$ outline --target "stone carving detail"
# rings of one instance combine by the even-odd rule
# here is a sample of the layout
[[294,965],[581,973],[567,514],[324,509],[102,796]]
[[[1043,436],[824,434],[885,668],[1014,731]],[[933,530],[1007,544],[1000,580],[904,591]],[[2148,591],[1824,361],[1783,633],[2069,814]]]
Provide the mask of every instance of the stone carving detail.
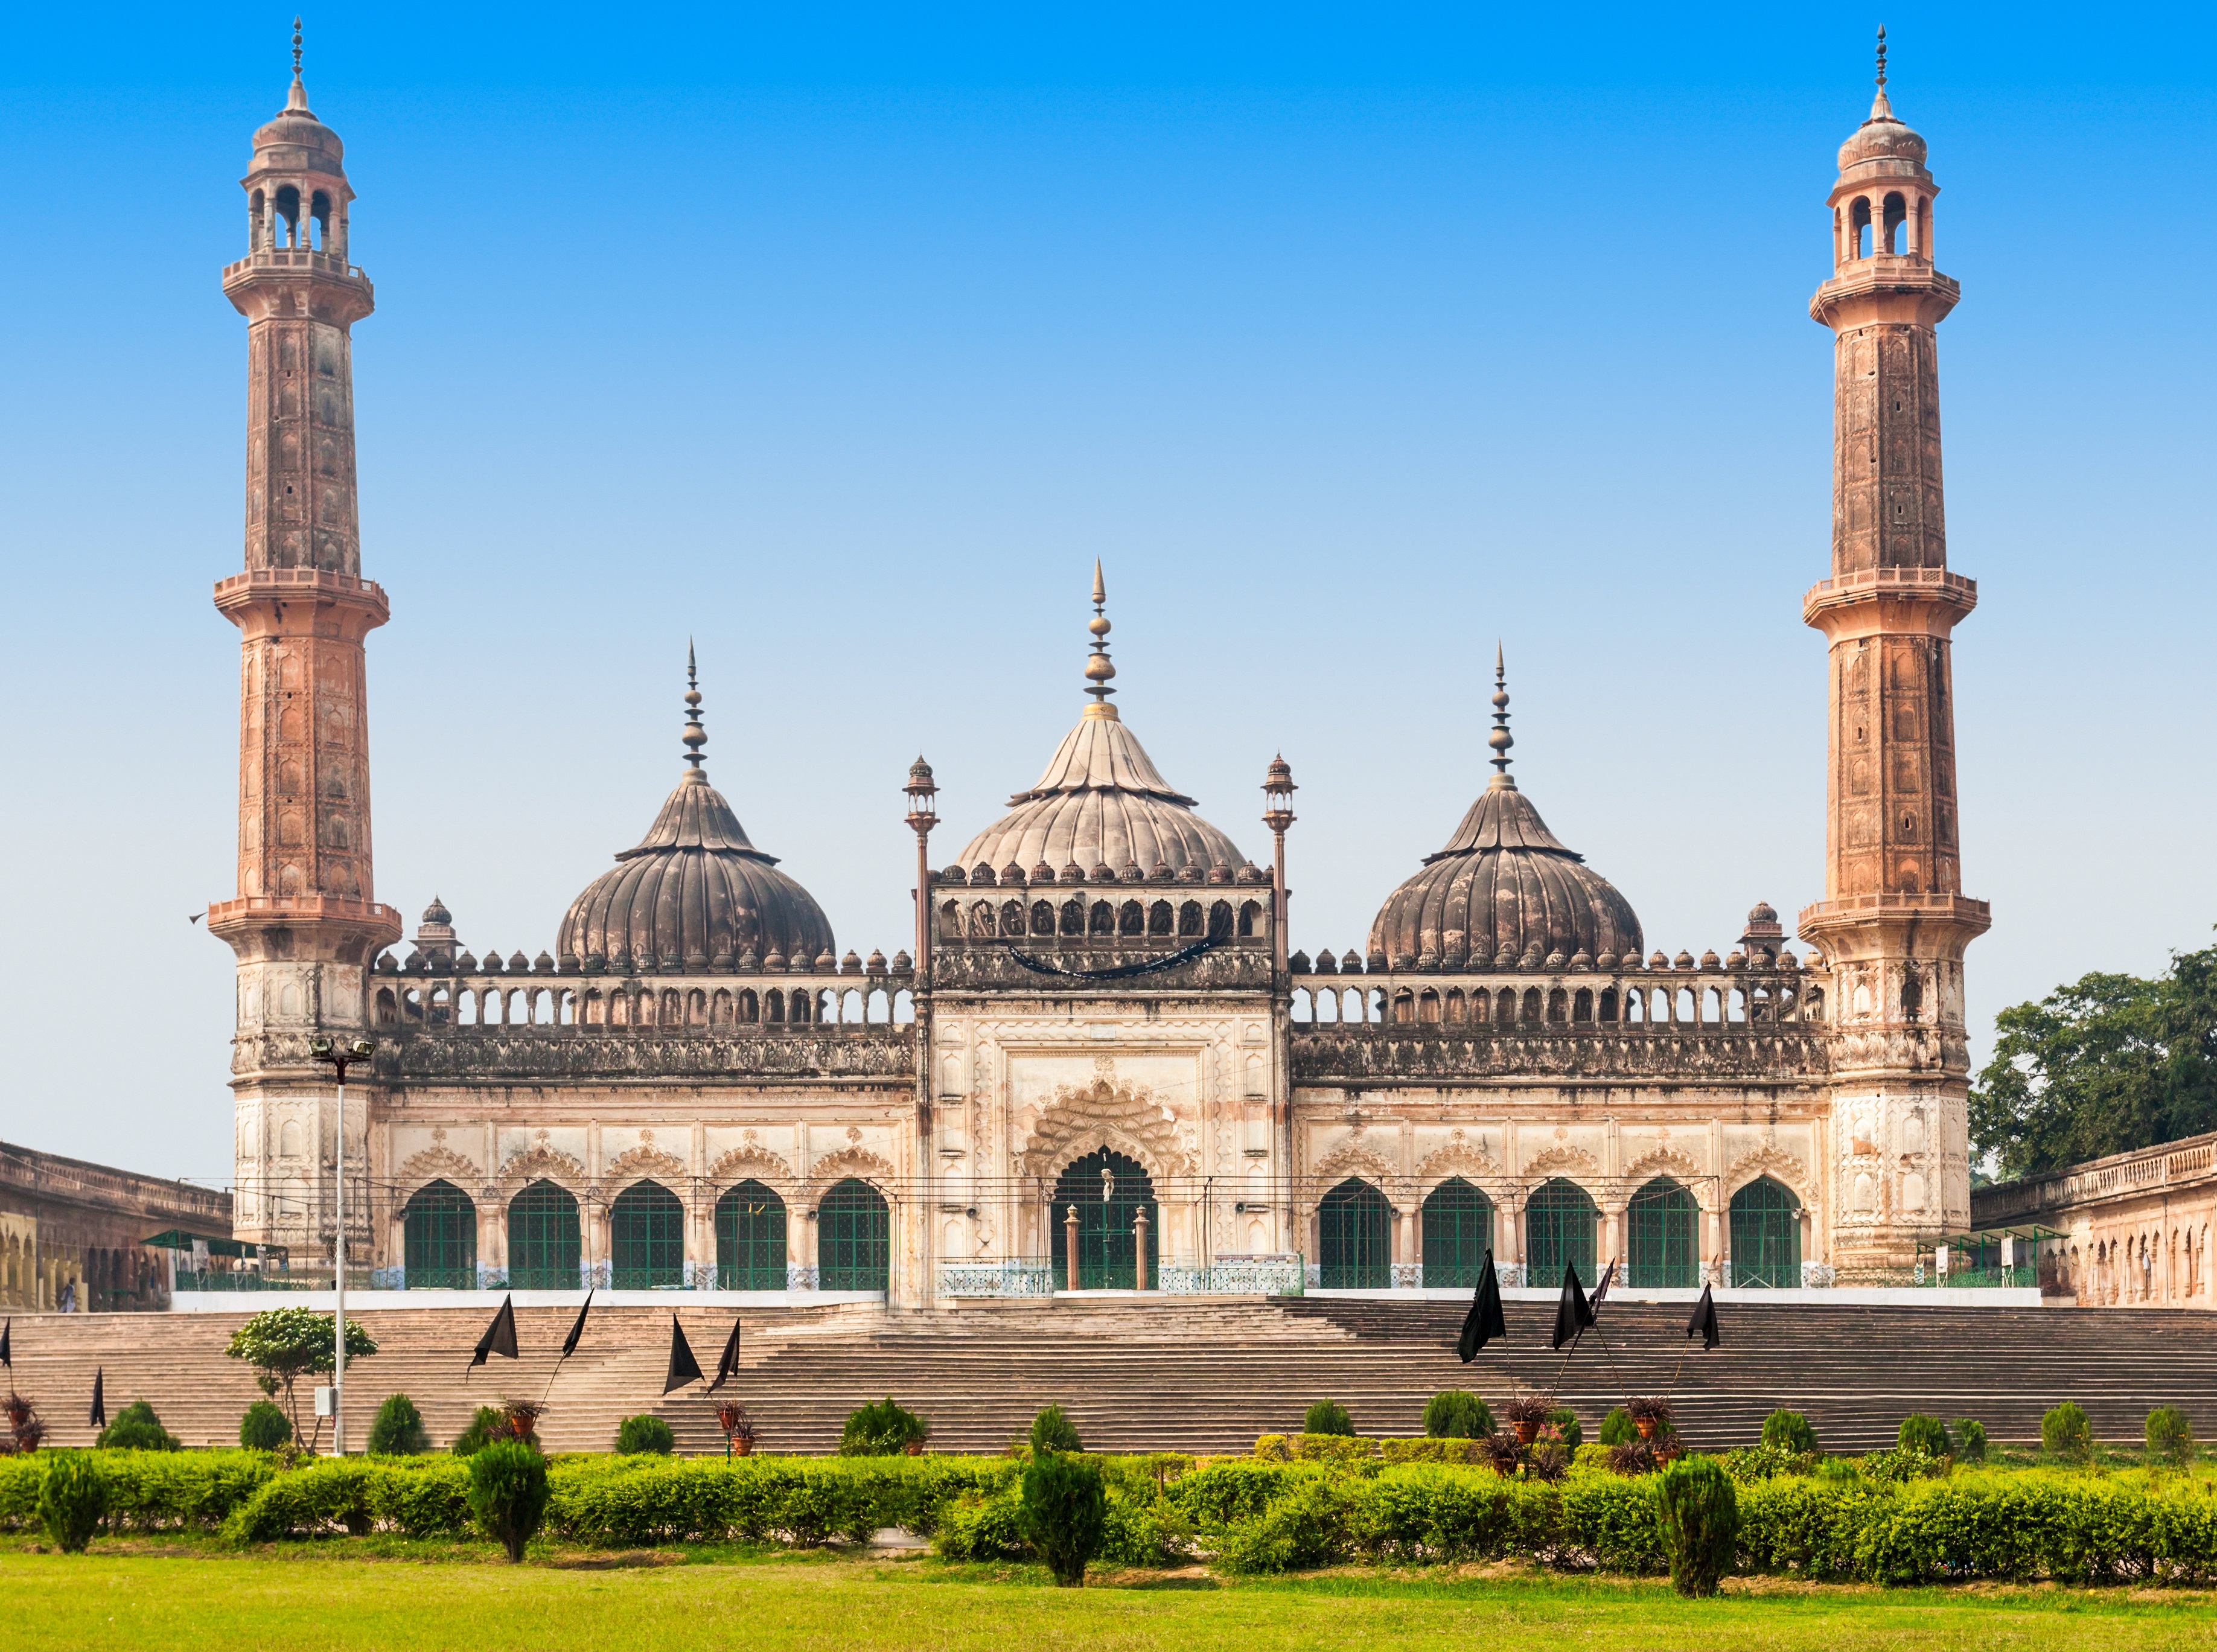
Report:
[[397,1180],[409,1190],[403,1201],[422,1186],[441,1179],[463,1186],[477,1181],[482,1174],[479,1166],[442,1143],[423,1150],[411,1156],[400,1168]]
[[577,1157],[553,1147],[543,1138],[527,1149],[511,1155],[500,1168],[503,1176],[525,1181],[543,1178],[559,1182],[583,1184],[585,1167]]
[[1700,1177],[1702,1173],[1699,1162],[1688,1152],[1665,1144],[1654,1147],[1626,1167],[1625,1179],[1643,1182],[1658,1175],[1689,1180]]
[[1398,1025],[1376,1029],[1294,1032],[1289,1041],[1292,1078],[1299,1085],[1323,1085],[1386,1077],[1437,1079],[1580,1076],[1764,1082],[1785,1074],[1821,1082],[1831,1071],[1830,1040],[1821,1033],[1787,1030],[1553,1036],[1430,1034]]
[[604,1167],[604,1180],[619,1183],[649,1177],[664,1182],[682,1180],[688,1174],[685,1162],[647,1141],[624,1151]]
[[1111,1069],[1088,1085],[1059,1085],[1027,1138],[1017,1162],[1020,1173],[1051,1180],[1068,1162],[1103,1145],[1135,1159],[1155,1175],[1197,1174],[1197,1166],[1182,1142],[1172,1115],[1156,1100],[1146,1086],[1116,1081]]
[[1600,1167],[1591,1154],[1582,1148],[1566,1144],[1556,1144],[1533,1156],[1524,1166],[1523,1174],[1529,1177],[1545,1178],[1560,1174],[1574,1180],[1580,1176],[1592,1177],[1598,1174]]
[[1342,1143],[1317,1162],[1313,1172],[1319,1181],[1328,1187],[1353,1175],[1372,1182],[1384,1191],[1400,1180],[1398,1172],[1387,1161],[1356,1137]]
[[[891,1078],[913,1082],[917,1053],[911,1027],[874,1026],[834,1033],[719,1037],[589,1029],[491,1026],[415,1031],[392,1042],[390,1069],[385,1048],[379,1054],[379,1076],[410,1079],[582,1079],[611,1076],[697,1077],[707,1081],[746,1082],[761,1076]],[[309,1064],[304,1037],[297,1065]]]
[[1734,1161],[1726,1178],[1726,1196],[1764,1174],[1781,1182],[1807,1203],[1813,1187],[1805,1166],[1795,1157],[1769,1143]]
[[897,1175],[894,1166],[883,1157],[862,1147],[851,1145],[818,1158],[810,1170],[812,1178],[827,1183],[852,1177],[875,1183],[890,1183]]
[[754,1178],[772,1184],[791,1180],[794,1175],[789,1161],[752,1141],[724,1152],[710,1168],[709,1179],[720,1186]]
[[1455,1139],[1435,1150],[1419,1163],[1416,1180],[1425,1188],[1457,1176],[1478,1185],[1503,1177],[1503,1168],[1482,1148],[1465,1139]]

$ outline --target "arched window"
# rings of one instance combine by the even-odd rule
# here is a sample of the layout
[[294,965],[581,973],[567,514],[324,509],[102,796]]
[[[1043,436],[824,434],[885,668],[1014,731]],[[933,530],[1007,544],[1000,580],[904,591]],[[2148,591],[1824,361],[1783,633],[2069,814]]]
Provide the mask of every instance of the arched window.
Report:
[[1860,259],[1870,256],[1872,250],[1872,219],[1870,203],[1868,198],[1858,196],[1851,202],[1850,222],[1850,258]]
[[1089,934],[1106,936],[1115,933],[1115,912],[1110,903],[1105,901],[1095,901],[1090,909],[1088,931]]
[[526,1187],[510,1201],[508,1211],[508,1284],[511,1288],[573,1291],[583,1286],[581,1230],[577,1201],[569,1192],[549,1181],[537,1180]]
[[1318,1205],[1319,1280],[1323,1288],[1382,1289],[1391,1287],[1390,1208],[1382,1193],[1368,1182],[1352,1177],[1330,1190]]
[[1658,1177],[1635,1193],[1627,1206],[1628,1285],[1637,1287],[1690,1287],[1699,1284],[1698,1207],[1691,1191],[1668,1177]]
[[1262,908],[1258,903],[1251,901],[1243,903],[1238,909],[1237,922],[1238,936],[1242,938],[1252,938],[1263,933]]
[[1050,936],[1055,933],[1055,909],[1052,903],[1042,899],[1034,901],[1030,907],[1030,929],[1032,935]]
[[635,1290],[684,1285],[683,1255],[684,1211],[678,1197],[656,1181],[641,1180],[621,1191],[610,1207],[612,1288]]
[[719,1198],[714,1214],[719,1289],[782,1291],[787,1287],[787,1211],[782,1199],[772,1190],[757,1180],[748,1180],[727,1190]]
[[1425,1200],[1422,1208],[1423,1280],[1426,1287],[1473,1288],[1481,1282],[1487,1256],[1492,1247],[1493,1206],[1484,1193],[1460,1177],[1443,1181]]
[[1074,896],[1065,901],[1060,909],[1059,933],[1070,937],[1085,934],[1087,910],[1085,903],[1081,897]]
[[1730,1200],[1730,1240],[1733,1285],[1795,1288],[1801,1285],[1800,1203],[1790,1190],[1771,1178],[1762,1177],[1738,1190]]
[[[982,900],[973,903],[969,922],[969,934],[974,938],[986,938],[995,934],[995,910],[991,903]],[[1022,908],[1016,907],[1016,915],[1021,926]]]
[[1157,901],[1148,910],[1148,934],[1157,936],[1168,936],[1173,933],[1175,920],[1170,904],[1165,901]]
[[888,1211],[885,1200],[874,1187],[849,1177],[834,1185],[818,1201],[817,1248],[819,1290],[882,1292],[888,1288],[890,1254]]
[[[1078,1214],[1078,1289],[1154,1289],[1158,1279],[1160,1212],[1150,1175],[1139,1163],[1126,1156],[1102,1150],[1073,1161],[1058,1178],[1049,1211],[1055,1289],[1069,1289],[1067,1214],[1073,1208]],[[1142,1279],[1138,1217],[1146,1217],[1147,1243]]]
[[1902,240],[1901,231],[1908,214],[1904,197],[1898,193],[1889,193],[1883,200],[1881,222],[1883,250],[1889,255],[1904,254],[1907,250]]
[[476,1289],[476,1212],[472,1201],[460,1189],[442,1179],[417,1190],[404,1211],[404,1283],[408,1289]]
[[1180,937],[1201,937],[1203,933],[1203,915],[1201,908],[1197,902],[1188,901],[1183,903],[1178,909],[1177,931]]
[[1143,934],[1146,929],[1145,909],[1137,900],[1125,902],[1118,912],[1118,932],[1120,935],[1136,936]]
[[1546,1288],[1559,1283],[1567,1265],[1575,1268],[1582,1283],[1590,1288],[1596,1279],[1597,1209],[1585,1192],[1567,1180],[1556,1177],[1532,1193],[1526,1206],[1528,1276],[1534,1284]]

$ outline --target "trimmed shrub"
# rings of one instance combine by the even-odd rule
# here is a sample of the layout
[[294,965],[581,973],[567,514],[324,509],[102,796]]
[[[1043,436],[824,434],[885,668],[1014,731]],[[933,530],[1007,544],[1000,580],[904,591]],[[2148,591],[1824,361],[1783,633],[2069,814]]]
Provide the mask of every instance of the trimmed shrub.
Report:
[[1353,1483],[1338,1476],[1312,1471],[1298,1475],[1285,1493],[1267,1504],[1259,1514],[1234,1523],[1226,1530],[1219,1544],[1219,1562],[1234,1574],[1272,1574],[1319,1566],[1346,1557],[1352,1545],[1350,1522]]
[[844,1457],[892,1456],[904,1454],[911,1442],[921,1442],[929,1438],[929,1426],[925,1419],[902,1408],[889,1396],[880,1404],[867,1404],[850,1414],[843,1427],[838,1454]]
[[1379,1454],[1380,1442],[1352,1434],[1306,1433],[1294,1435],[1266,1434],[1257,1437],[1253,1455],[1264,1461],[1325,1463],[1340,1465],[1367,1460]]
[[1020,1491],[1021,1529],[1061,1587],[1082,1587],[1087,1565],[1102,1549],[1106,1509],[1106,1495],[1101,1470],[1094,1463],[1078,1455],[1051,1451],[1038,1455],[1024,1466]]
[[1782,1446],[1768,1442],[1753,1446],[1737,1449],[1725,1453],[1720,1463],[1734,1482],[1741,1485],[1755,1483],[1782,1475],[1807,1474],[1817,1461],[1812,1455],[1796,1453]]
[[1469,1464],[1484,1461],[1484,1438],[1425,1437],[1414,1439],[1389,1439],[1380,1441],[1384,1463],[1389,1465],[1416,1464]]
[[292,1443],[293,1428],[283,1410],[269,1399],[261,1399],[248,1407],[239,1425],[239,1442],[244,1448],[275,1452]]
[[180,1442],[164,1427],[150,1402],[139,1399],[125,1407],[98,1436],[96,1444],[97,1449],[122,1449],[175,1452],[181,1449]]
[[1430,1439],[1481,1439],[1494,1431],[1494,1421],[1488,1404],[1478,1395],[1458,1389],[1437,1392],[1425,1405],[1423,1420],[1423,1434]]
[[37,1501],[38,1518],[44,1532],[65,1553],[83,1553],[108,1512],[108,1487],[100,1464],[87,1453],[77,1452],[52,1452],[45,1467]]
[[466,1458],[473,1455],[487,1445],[505,1437],[508,1425],[506,1413],[499,1408],[481,1405],[475,1412],[472,1421],[452,1443],[450,1449],[454,1456]]
[[1310,1407],[1305,1415],[1303,1433],[1309,1434],[1353,1437],[1356,1433],[1355,1425],[1346,1409],[1336,1402],[1328,1399],[1318,1401]]
[[1599,1443],[1604,1446],[1614,1446],[1628,1444],[1639,1439],[1637,1427],[1627,1409],[1620,1405],[1610,1409],[1604,1418],[1598,1437]]
[[517,1441],[495,1441],[471,1455],[467,1503],[480,1529],[503,1546],[511,1563],[521,1563],[527,1544],[540,1527],[549,1500],[547,1466],[544,1457],[531,1446]]
[[670,1456],[674,1451],[674,1433],[667,1421],[651,1414],[640,1414],[622,1419],[617,1433],[614,1449],[619,1456],[655,1455]]
[[2189,1420],[2178,1408],[2165,1406],[2152,1410],[2146,1420],[2145,1431],[2147,1451],[2152,1457],[2174,1466],[2185,1467],[2194,1461],[2197,1446]]
[[1779,1447],[1793,1456],[1813,1455],[1819,1450],[1816,1433],[1804,1414],[1780,1408],[1766,1418],[1762,1429],[1761,1442],[1763,1446]]
[[1079,1433],[1074,1423],[1059,1404],[1049,1404],[1037,1414],[1029,1430],[1028,1443],[1034,1452],[1080,1452],[1084,1449]]
[[1704,1598],[1716,1594],[1721,1577],[1732,1569],[1741,1523],[1737,1495],[1731,1478],[1711,1458],[1689,1455],[1670,1464],[1656,1480],[1656,1502],[1661,1540],[1674,1589],[1687,1598]]
[[2045,1414],[2041,1425],[2041,1442],[2047,1454],[2066,1463],[2083,1464],[2091,1459],[2095,1442],[2090,1423],[2083,1409],[2073,1402],[2065,1401]]
[[430,1450],[428,1432],[417,1408],[406,1394],[398,1392],[388,1396],[379,1409],[369,1432],[367,1450],[375,1456],[406,1456],[424,1453]]
[[1903,1420],[1898,1431],[1897,1452],[1914,1451],[1933,1458],[1949,1458],[1952,1453],[1945,1425],[1937,1418],[1924,1414],[1911,1414]]
[[1548,1412],[1545,1426],[1553,1427],[1557,1433],[1563,1445],[1573,1454],[1584,1442],[1583,1427],[1574,1409],[1564,1406]]
[[1986,1459],[1988,1444],[1986,1432],[1982,1422],[1968,1418],[1956,1420],[1948,1426],[1955,1444],[1957,1460],[1966,1464],[1982,1464]]

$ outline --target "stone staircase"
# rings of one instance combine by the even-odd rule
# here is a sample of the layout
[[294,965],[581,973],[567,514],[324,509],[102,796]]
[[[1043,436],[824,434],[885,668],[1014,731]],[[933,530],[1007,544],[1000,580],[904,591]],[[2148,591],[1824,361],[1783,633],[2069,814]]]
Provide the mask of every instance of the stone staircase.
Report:
[[[1048,1402],[1065,1405],[1090,1446],[1116,1450],[1244,1451],[1260,1433],[1296,1430],[1312,1400],[1338,1399],[1366,1434],[1415,1434],[1429,1395],[1446,1386],[1473,1388],[1499,1409],[1515,1385],[1550,1388],[1593,1428],[1629,1392],[1676,1391],[1682,1433],[1696,1446],[1746,1443],[1778,1405],[1806,1411],[1832,1450],[1887,1446],[1908,1411],[1979,1418],[1996,1439],[2029,1439],[2048,1405],[2075,1398],[2105,1439],[2136,1444],[2150,1407],[2181,1404],[2204,1437],[2217,1436],[2217,1318],[2177,1311],[1728,1304],[1720,1310],[1725,1346],[1706,1355],[1683,1337],[1683,1306],[1612,1303],[1569,1365],[1547,1347],[1552,1304],[1509,1304],[1510,1337],[1465,1368],[1453,1353],[1463,1310],[1457,1303],[1258,1298],[972,1303],[923,1314],[890,1313],[873,1304],[742,1310],[742,1375],[728,1388],[750,1409],[765,1452],[828,1452],[854,1406],[890,1394],[932,1419],[934,1450],[998,1451]],[[477,1405],[552,1390],[542,1434],[551,1450],[606,1450],[623,1415],[652,1410],[670,1421],[683,1452],[720,1452],[713,1403],[699,1385],[662,1397],[670,1310],[596,1306],[578,1352],[557,1374],[555,1357],[574,1309],[518,1309],[520,1358],[472,1371],[466,1362],[488,1316],[482,1310],[377,1310],[358,1315],[381,1350],[350,1369],[348,1411],[357,1450],[380,1401],[396,1390],[410,1394],[440,1444],[460,1430]],[[250,1370],[222,1352],[243,1314],[15,1316],[14,1385],[38,1405],[56,1445],[87,1445],[93,1371],[102,1369],[109,1415],[143,1396],[188,1445],[233,1444],[241,1413],[257,1396]],[[679,1309],[695,1358],[711,1372],[732,1323],[731,1310]]]

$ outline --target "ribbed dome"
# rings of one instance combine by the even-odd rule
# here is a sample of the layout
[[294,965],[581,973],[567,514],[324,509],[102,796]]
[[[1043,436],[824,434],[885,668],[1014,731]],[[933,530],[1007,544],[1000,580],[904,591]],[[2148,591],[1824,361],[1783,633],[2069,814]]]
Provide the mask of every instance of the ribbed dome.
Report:
[[572,902],[559,929],[557,950],[565,965],[633,971],[732,967],[749,953],[756,963],[808,961],[836,950],[830,922],[811,895],[750,842],[727,800],[707,780],[699,752],[706,739],[698,720],[699,693],[695,687],[685,696],[692,712],[684,737],[692,765],[639,845],[615,856],[619,865],[594,881]]
[[1395,967],[1489,968],[1526,961],[1564,966],[1581,957],[1590,967],[1603,955],[1637,957],[1642,945],[1640,922],[1622,896],[1554,835],[1508,774],[1507,696],[1498,664],[1495,729],[1489,737],[1499,773],[1470,808],[1449,842],[1388,897],[1373,922],[1368,949]]
[[1893,114],[1887,92],[1887,50],[1883,28],[1878,36],[1876,90],[1869,116],[1839,151],[1838,162],[1843,174],[1861,163],[1880,159],[1904,159],[1921,168],[1928,157],[1925,140]]
[[1089,706],[1082,720],[1066,735],[1034,786],[1011,798],[1011,812],[971,840],[956,863],[967,871],[983,866],[997,873],[1013,864],[1028,873],[1042,863],[1058,872],[1074,865],[1089,875],[1103,865],[1118,874],[1134,864],[1148,876],[1164,867],[1172,874],[1221,867],[1235,872],[1251,863],[1224,833],[1194,812],[1195,800],[1171,789],[1113,706]]

